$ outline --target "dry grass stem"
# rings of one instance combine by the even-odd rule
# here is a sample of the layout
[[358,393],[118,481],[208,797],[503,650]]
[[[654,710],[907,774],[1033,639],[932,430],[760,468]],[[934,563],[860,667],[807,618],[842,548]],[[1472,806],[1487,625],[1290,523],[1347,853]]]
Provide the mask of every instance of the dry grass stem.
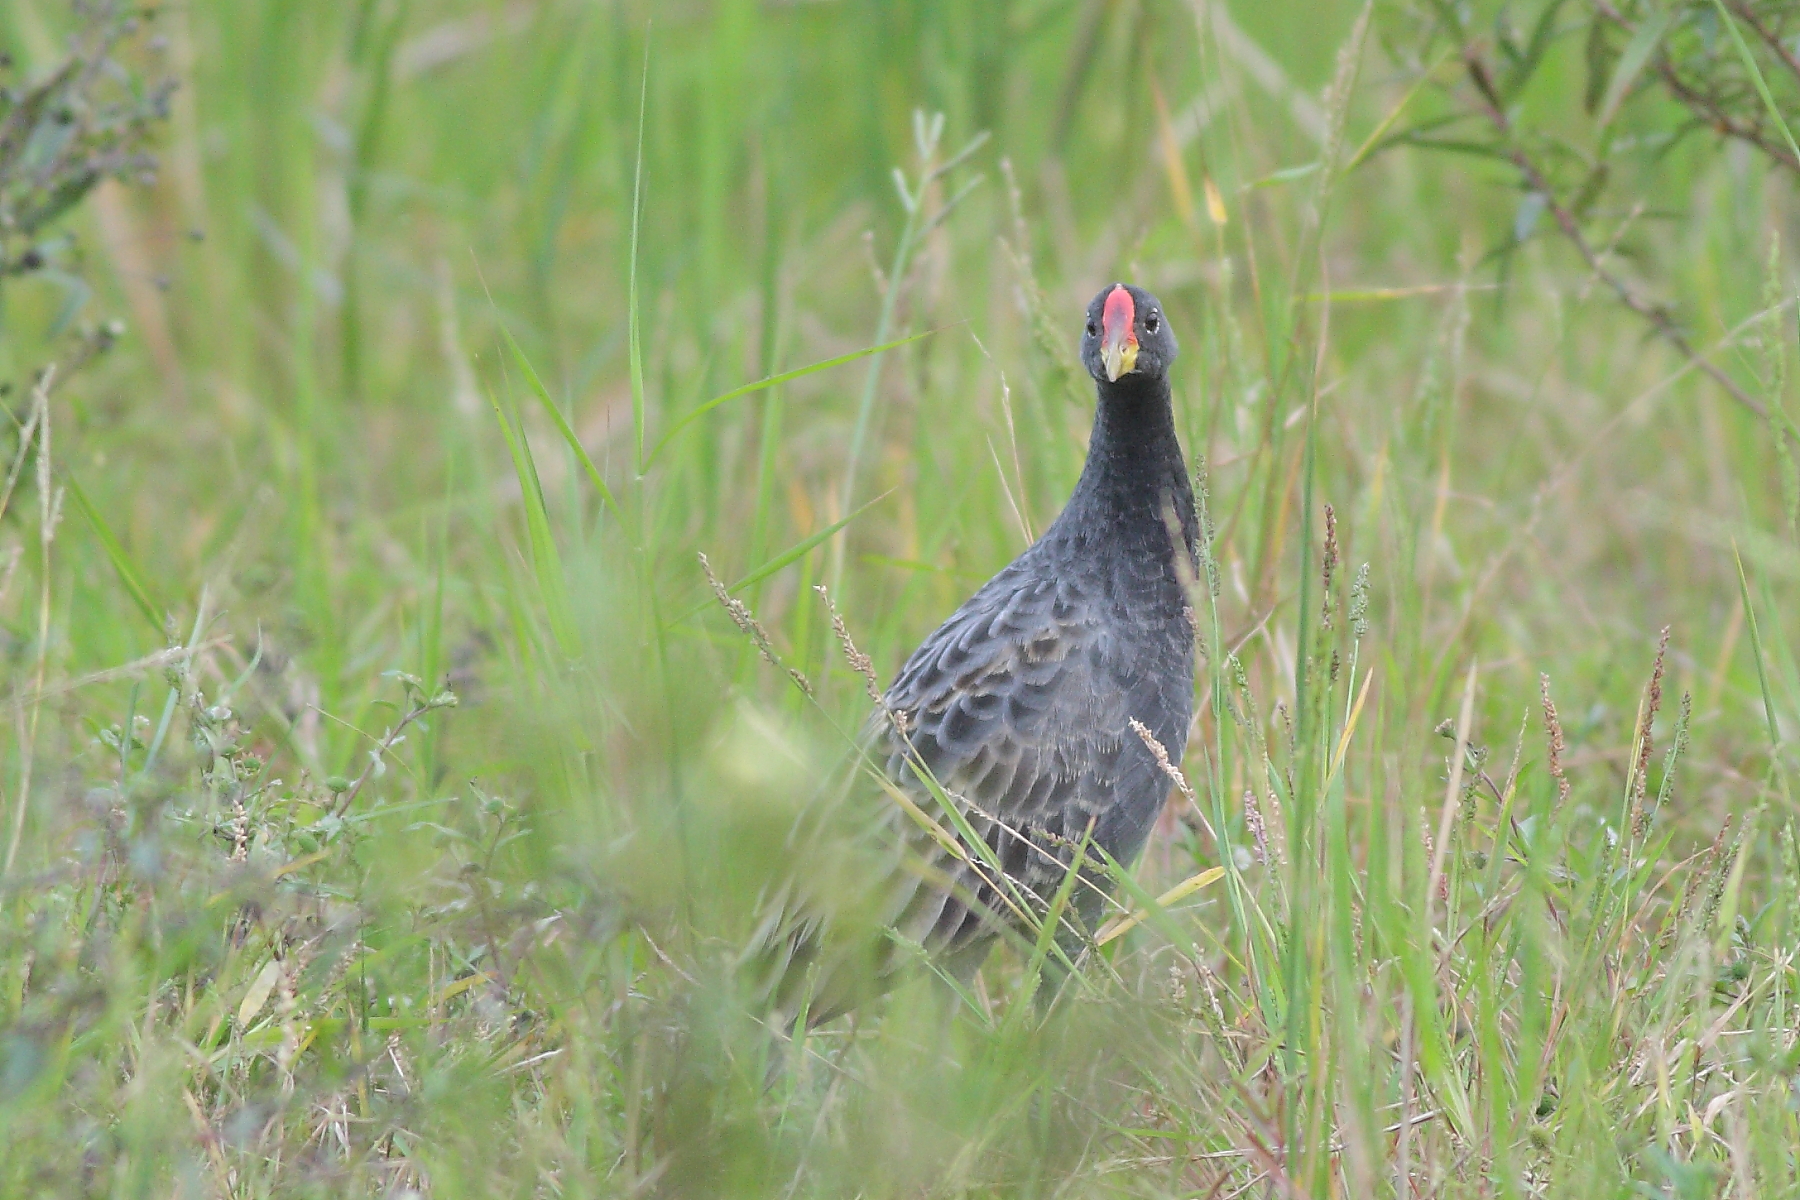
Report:
[[[54,364],[40,374],[32,396],[32,418],[36,431],[36,479],[39,502],[40,591],[39,595],[35,666],[31,691],[34,696],[42,694],[47,669],[51,622],[51,551],[60,514],[61,490],[52,486],[50,391],[57,374]],[[4,861],[0,863],[0,880],[11,876],[23,835],[27,810],[30,800],[33,767],[42,706],[41,702],[15,707],[20,773],[11,828]]]

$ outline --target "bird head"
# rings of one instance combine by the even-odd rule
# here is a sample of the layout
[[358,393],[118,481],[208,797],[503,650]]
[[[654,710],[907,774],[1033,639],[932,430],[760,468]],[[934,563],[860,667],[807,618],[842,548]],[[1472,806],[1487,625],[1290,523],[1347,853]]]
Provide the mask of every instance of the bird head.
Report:
[[1081,348],[1082,361],[1096,381],[1115,382],[1130,374],[1156,379],[1165,376],[1179,349],[1166,320],[1160,302],[1145,290],[1119,282],[1103,289],[1088,306]]

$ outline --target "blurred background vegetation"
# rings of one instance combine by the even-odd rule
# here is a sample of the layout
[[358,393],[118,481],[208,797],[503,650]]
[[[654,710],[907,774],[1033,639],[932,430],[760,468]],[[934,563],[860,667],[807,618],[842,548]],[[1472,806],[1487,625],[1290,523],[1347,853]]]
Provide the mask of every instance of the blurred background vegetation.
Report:
[[[1800,511],[1791,402],[1800,16],[1786,0],[1584,0],[1259,4],[1238,0],[222,2],[130,8],[17,0],[0,10],[0,378],[9,415],[0,521],[0,840],[0,1187],[16,1195],[1764,1195],[1794,1187],[1800,1130],[1792,952],[1800,861],[1790,822],[1800,665],[1790,647]],[[786,831],[868,710],[815,586],[823,585],[885,682],[914,643],[1053,517],[1079,471],[1093,394],[1073,358],[1081,304],[1114,278],[1155,290],[1181,338],[1177,422],[1208,487],[1213,544],[1190,775],[1125,895],[1152,913],[1040,1016],[1028,966],[1002,952],[960,1000],[922,979],[860,1015],[793,1039],[759,1026],[730,969],[756,894],[799,869],[857,898],[850,860],[795,851]],[[712,598],[698,553],[760,622],[763,654]],[[1226,878],[1162,909],[1149,898],[1217,864]]]

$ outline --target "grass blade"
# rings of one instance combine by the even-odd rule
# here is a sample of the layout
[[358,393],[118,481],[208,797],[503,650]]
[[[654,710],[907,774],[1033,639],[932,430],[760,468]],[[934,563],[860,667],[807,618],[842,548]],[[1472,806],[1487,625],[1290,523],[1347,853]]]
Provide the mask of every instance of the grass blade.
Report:
[[728,401],[833,367],[841,365],[912,343],[930,335],[935,330],[927,330],[916,334],[817,362],[740,386],[710,399],[679,418],[652,448],[643,463],[643,470],[649,466],[673,438],[695,420]]
[[1720,0],[1712,0],[1726,28],[1730,31],[1741,58],[1772,120],[1781,131],[1796,162],[1800,162],[1800,147],[1781,112],[1753,55],[1740,30]]
[[1738,548],[1734,539],[1732,545],[1746,621],[1751,640],[1763,703],[1768,733],[1772,750],[1779,746],[1780,738],[1772,696],[1766,670],[1764,650],[1747,583],[1747,579]]
[[164,634],[162,615],[166,610],[154,597],[122,544],[89,500],[72,474],[65,470],[63,477],[69,493],[88,521],[126,591],[157,635]]
[[[827,540],[859,516],[892,494],[891,489],[867,502],[843,518],[814,533],[766,562],[726,588],[727,594],[734,594],[763,580],[803,557],[807,553]],[[686,621],[712,604],[710,599],[691,608],[678,619]]]
[[622,516],[616,499],[564,415],[552,399],[534,369],[509,330],[502,324],[501,333],[514,359],[568,447],[574,453],[604,502],[613,509],[615,516]]
[[1081,880],[1081,871],[1086,861],[1092,837],[1094,821],[1090,819],[1087,830],[1079,843],[1038,929],[1035,943],[1024,973],[1024,983],[1018,990],[1005,1022],[1010,1027],[1023,1018],[1026,1006],[1038,993],[1046,960],[1054,946],[1076,886]]
[[520,487],[526,518],[533,570],[551,631],[560,651],[571,658],[579,654],[579,643],[569,605],[566,585],[559,552],[551,532],[546,505],[530,448],[524,434],[494,394],[489,391],[489,402],[500,424]]
[[[1214,866],[1191,876],[1158,896],[1155,902],[1155,909],[1163,910],[1219,880],[1225,873],[1225,867]],[[1103,946],[1120,937],[1152,916],[1151,907],[1140,907],[1127,915],[1117,918],[1098,934],[1095,945]]]
[[632,204],[628,284],[628,349],[636,473],[640,475],[644,472],[645,402],[640,330],[638,282],[639,247],[642,201],[643,149],[650,52],[650,25],[647,21],[640,95]]

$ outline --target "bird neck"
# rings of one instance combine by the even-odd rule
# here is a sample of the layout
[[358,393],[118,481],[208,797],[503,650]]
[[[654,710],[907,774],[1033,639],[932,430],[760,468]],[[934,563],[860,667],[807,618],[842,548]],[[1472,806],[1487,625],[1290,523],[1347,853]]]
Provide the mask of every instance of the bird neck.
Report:
[[1166,513],[1172,508],[1192,549],[1197,532],[1192,493],[1174,423],[1169,380],[1127,375],[1117,382],[1098,382],[1098,402],[1086,463],[1067,510],[1082,525],[1098,520],[1111,524],[1151,531],[1166,540]]

